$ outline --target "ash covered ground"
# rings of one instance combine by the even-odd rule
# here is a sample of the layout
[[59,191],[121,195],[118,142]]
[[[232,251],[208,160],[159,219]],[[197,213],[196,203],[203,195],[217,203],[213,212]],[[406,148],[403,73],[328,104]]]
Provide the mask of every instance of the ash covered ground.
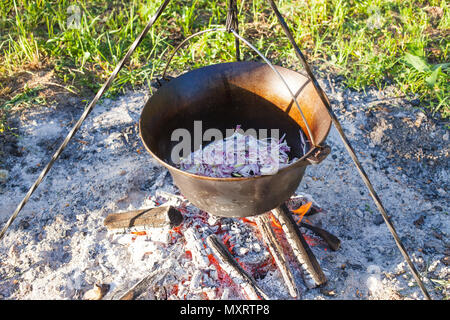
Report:
[[[147,229],[144,236],[130,230],[109,232],[102,223],[109,213],[152,207],[169,200],[160,195],[178,193],[169,173],[146,152],[139,138],[137,123],[142,109],[149,95],[145,91],[128,92],[115,100],[106,99],[95,108],[0,243],[0,299],[82,299],[95,284],[106,284],[109,288],[105,298],[114,299],[148,274],[155,271],[154,283],[139,299],[245,299],[235,284],[226,282],[208,258],[207,250],[201,255],[192,254],[193,237],[201,239],[217,231],[218,222],[223,227],[234,254],[254,274],[257,281],[272,299],[290,299],[288,293],[256,229],[250,224],[238,219],[217,219],[184,203],[185,224],[177,231],[166,228]],[[365,94],[349,90],[325,80],[321,83],[327,91],[339,118],[362,163],[381,198],[403,242],[424,279],[425,285],[434,299],[448,298],[449,252],[448,183],[449,179],[448,146],[449,134],[442,123],[431,118],[402,99],[390,95],[389,91],[368,90]],[[318,240],[312,248],[329,281],[323,288],[306,289],[294,260],[290,260],[300,292],[299,299],[421,299],[422,295],[333,127],[327,140],[333,151],[321,164],[309,167],[297,191],[299,198],[313,199],[322,212],[308,218],[310,222],[331,232],[342,240],[341,248],[334,253]],[[3,147],[4,154],[0,169],[4,170],[0,186],[0,223],[7,220],[82,112],[80,100],[74,99],[54,108],[36,108],[17,111],[10,120],[17,129],[18,137],[7,141]]]

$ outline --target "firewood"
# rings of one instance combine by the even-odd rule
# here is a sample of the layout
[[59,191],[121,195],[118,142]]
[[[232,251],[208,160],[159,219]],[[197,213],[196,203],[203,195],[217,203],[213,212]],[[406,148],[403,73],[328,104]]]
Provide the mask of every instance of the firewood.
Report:
[[183,220],[182,214],[172,206],[162,206],[154,208],[138,210],[120,213],[113,213],[108,215],[104,220],[104,224],[108,229],[127,228],[139,226],[162,227],[168,225],[172,227],[180,225]]
[[314,233],[319,236],[327,243],[331,250],[336,251],[340,248],[341,240],[335,236],[327,231],[316,226],[311,225],[303,222],[302,223],[301,221],[300,226],[306,228],[310,230]]
[[269,298],[259,286],[256,282],[239,264],[230,253],[223,243],[217,239],[217,237],[213,235],[207,236],[206,242],[213,252],[213,253],[222,269],[241,287],[250,300],[258,300],[261,298],[267,301]]
[[[282,203],[282,205],[272,210],[272,212],[280,223],[284,232],[285,232],[286,238],[292,249],[296,258],[304,272],[303,274],[306,285],[310,288],[324,284],[327,280],[318,262],[304,238],[298,226],[294,220],[286,205]],[[310,281],[312,279],[314,283]]]
[[153,281],[156,275],[160,274],[162,272],[159,270],[154,270],[145,277],[138,282],[130,289],[119,298],[119,300],[134,300],[137,298],[147,290],[149,286]]
[[283,252],[283,249],[276,236],[271,226],[271,222],[266,213],[262,215],[258,216],[255,219],[264,241],[268,247],[280,271],[291,296],[295,298],[298,296],[298,289],[294,281],[294,277],[287,261],[286,257]]
[[188,228],[184,231],[184,235],[186,242],[186,250],[189,250],[191,253],[193,262],[200,268],[208,268],[210,263],[207,256],[201,236],[198,231],[194,228]]

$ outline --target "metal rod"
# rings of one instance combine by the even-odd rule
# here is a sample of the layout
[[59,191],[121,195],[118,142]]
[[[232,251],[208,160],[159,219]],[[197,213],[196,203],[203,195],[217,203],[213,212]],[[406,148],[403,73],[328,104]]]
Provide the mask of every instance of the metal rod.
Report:
[[352,147],[345,134],[340,123],[332,109],[329,101],[325,93],[320,86],[309,66],[304,55],[296,43],[284,19],[273,0],[268,0],[268,1],[284,31],[287,37],[294,49],[297,56],[311,80],[318,94],[326,108],[330,116],[332,121],[338,132],[342,140],[345,147],[353,161],[360,175],[385,222],[395,241],[398,248],[409,267],[412,274],[419,286],[424,296],[429,301],[431,298],[424,285],[421,279],[398,235],[393,225],[388,218],[386,211],[379,197],[373,187],[365,171],[359,161],[353,148]]
[[12,224],[31,196],[40,184],[69,142],[79,129],[86,118],[94,108],[96,104],[103,94],[110,86],[120,70],[121,70],[124,64],[135,50],[149,30],[160,16],[165,8],[169,4],[170,0],[165,0],[151,19],[147,25],[131,46],[126,54],[116,67],[108,79],[99,90],[94,98],[86,108],[77,122],[73,127],[63,142],[54,154],[48,164],[44,168],[37,179],[31,187],[3,228],[0,233],[0,240],[2,239],[10,225]]

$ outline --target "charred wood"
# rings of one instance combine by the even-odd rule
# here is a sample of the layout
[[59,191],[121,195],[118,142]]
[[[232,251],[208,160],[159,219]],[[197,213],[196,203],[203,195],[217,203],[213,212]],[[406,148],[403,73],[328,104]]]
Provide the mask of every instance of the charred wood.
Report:
[[207,237],[206,241],[208,245],[211,249],[218,262],[221,267],[237,284],[241,286],[244,291],[250,300],[257,300],[261,299],[268,300],[269,298],[259,286],[256,282],[239,264],[230,253],[223,243],[219,240],[213,234]]
[[295,298],[298,296],[298,289],[295,283],[293,274],[290,268],[282,247],[277,238],[271,226],[271,222],[267,214],[262,214],[264,215],[256,216],[255,220],[260,231],[264,241],[268,247],[270,252],[275,260],[276,264],[280,271],[291,296]]
[[300,226],[306,228],[310,230],[314,233],[322,238],[333,251],[337,251],[340,247],[341,242],[340,239],[335,236],[327,231],[316,226],[311,225],[303,222],[302,223],[301,221]]
[[282,205],[272,210],[272,212],[280,223],[284,232],[285,232],[286,238],[292,249],[296,258],[302,269],[305,282],[309,288],[322,285],[327,281],[325,276],[318,262],[304,238],[298,226],[294,220],[286,205],[282,203]]
[[138,226],[163,227],[167,225],[171,227],[180,225],[183,220],[182,214],[172,206],[162,206],[154,208],[138,210],[120,213],[112,213],[107,216],[104,221],[104,225],[109,229],[128,228]]

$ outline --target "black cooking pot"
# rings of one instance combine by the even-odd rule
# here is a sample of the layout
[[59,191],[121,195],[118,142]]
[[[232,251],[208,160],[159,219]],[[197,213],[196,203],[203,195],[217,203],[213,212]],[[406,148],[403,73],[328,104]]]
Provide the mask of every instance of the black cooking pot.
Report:
[[[296,97],[305,117],[317,146],[311,148],[304,156],[301,146],[299,128],[303,131],[310,141],[305,124],[287,88],[268,65],[254,62],[235,62],[208,66],[188,72],[166,83],[151,96],[143,109],[139,123],[140,135],[144,145],[151,155],[169,170],[176,185],[184,196],[194,205],[210,214],[229,217],[245,217],[264,213],[278,206],[290,198],[297,188],[308,165],[319,162],[329,154],[329,148],[321,146],[329,132],[331,120],[325,107],[307,77],[291,70],[276,66],[277,71],[283,76]],[[184,128],[194,135],[194,121],[201,121],[203,131],[212,128],[216,128],[222,131],[225,138],[225,130],[241,125],[245,129],[277,129],[286,134],[286,141],[291,148],[290,158],[296,157],[300,159],[292,164],[279,170],[276,174],[243,178],[214,178],[192,174],[176,168],[171,158],[172,149],[178,142],[170,139],[174,130]]]

